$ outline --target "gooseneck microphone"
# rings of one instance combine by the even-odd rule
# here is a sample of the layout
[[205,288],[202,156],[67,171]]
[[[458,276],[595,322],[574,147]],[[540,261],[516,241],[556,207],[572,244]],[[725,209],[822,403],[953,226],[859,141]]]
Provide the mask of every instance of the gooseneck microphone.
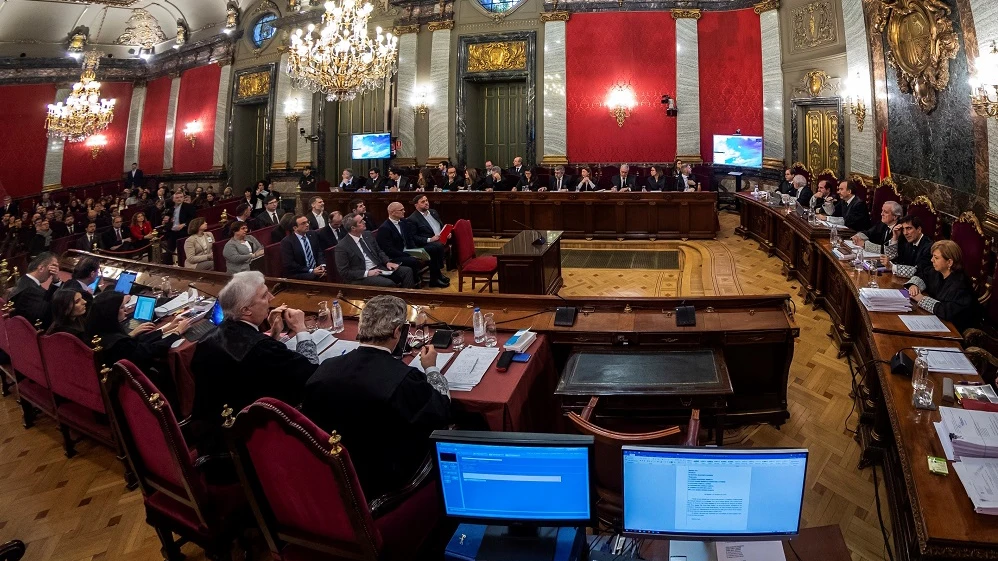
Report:
[[543,245],[547,242],[544,236],[540,234],[540,232],[515,219],[511,219],[512,221],[521,226],[526,230],[534,232],[537,236],[532,240],[531,245]]

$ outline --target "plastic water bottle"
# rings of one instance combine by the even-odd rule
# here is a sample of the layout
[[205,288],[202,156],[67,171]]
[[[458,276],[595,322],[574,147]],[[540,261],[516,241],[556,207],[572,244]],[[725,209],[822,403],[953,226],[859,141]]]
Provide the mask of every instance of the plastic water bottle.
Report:
[[484,343],[486,338],[485,327],[485,319],[479,307],[474,308],[473,319],[474,341],[479,344]]
[[339,333],[344,331],[344,323],[342,310],[338,300],[334,299],[331,313],[332,317],[332,333]]

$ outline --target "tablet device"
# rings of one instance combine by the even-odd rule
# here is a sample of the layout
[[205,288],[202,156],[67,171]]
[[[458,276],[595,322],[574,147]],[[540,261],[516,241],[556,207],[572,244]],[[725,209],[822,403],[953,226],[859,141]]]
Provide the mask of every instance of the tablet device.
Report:
[[147,322],[152,321],[154,316],[154,310],[156,306],[156,298],[145,296],[139,296],[138,295],[133,314],[133,318],[138,321]]
[[124,294],[129,294],[134,283],[137,277],[137,273],[130,271],[123,271],[119,276],[114,290]]

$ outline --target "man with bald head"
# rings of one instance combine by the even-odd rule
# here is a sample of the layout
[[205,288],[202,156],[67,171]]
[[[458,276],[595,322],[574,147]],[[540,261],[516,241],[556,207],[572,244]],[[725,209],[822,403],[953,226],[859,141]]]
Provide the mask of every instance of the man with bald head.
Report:
[[[416,273],[421,270],[424,263],[404,251],[418,248],[412,239],[413,231],[412,227],[405,218],[405,206],[399,202],[393,202],[387,207],[389,218],[378,228],[376,238],[378,244],[393,262],[408,267]],[[430,287],[444,287],[449,286],[441,280],[440,269],[430,262]]]

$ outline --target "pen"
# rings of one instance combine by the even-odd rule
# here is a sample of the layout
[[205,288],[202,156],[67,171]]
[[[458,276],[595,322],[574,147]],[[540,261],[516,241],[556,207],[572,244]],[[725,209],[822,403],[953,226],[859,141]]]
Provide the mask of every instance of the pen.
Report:
[[345,350],[347,349],[343,349],[340,356],[341,356],[345,355],[347,351]]

